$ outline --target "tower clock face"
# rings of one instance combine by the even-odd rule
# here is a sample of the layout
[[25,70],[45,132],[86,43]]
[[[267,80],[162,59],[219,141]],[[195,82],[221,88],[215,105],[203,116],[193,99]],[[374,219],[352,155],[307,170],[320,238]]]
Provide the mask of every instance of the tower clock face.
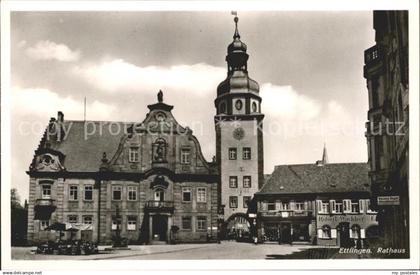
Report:
[[239,127],[240,128],[236,128],[233,132],[233,137],[238,140],[244,139],[243,138],[245,134],[245,132],[243,128]]
[[235,105],[235,106],[237,110],[241,110],[242,109],[242,105],[243,105],[241,100],[236,100]]

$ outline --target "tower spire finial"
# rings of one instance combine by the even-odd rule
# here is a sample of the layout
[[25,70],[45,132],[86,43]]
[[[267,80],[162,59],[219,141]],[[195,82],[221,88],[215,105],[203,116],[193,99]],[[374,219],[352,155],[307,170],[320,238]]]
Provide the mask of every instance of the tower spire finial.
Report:
[[231,14],[235,16],[234,18],[235,26],[235,30],[233,38],[236,39],[240,39],[240,37],[238,29],[238,23],[239,19],[237,15],[237,11],[232,11]]
[[328,162],[328,158],[326,146],[326,143],[324,142],[323,154],[322,158],[322,162],[323,164],[327,164]]

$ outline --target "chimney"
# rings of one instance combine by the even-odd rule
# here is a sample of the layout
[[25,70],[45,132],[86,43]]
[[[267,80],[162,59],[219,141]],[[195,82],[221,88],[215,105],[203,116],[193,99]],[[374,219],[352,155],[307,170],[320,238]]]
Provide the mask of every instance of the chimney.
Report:
[[58,112],[57,117],[57,121],[60,122],[64,122],[64,116],[63,112],[59,111]]

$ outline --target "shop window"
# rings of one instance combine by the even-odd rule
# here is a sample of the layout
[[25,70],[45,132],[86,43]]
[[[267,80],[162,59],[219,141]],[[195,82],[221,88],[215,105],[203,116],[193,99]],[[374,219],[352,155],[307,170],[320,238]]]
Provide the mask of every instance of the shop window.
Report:
[[243,176],[243,187],[246,188],[251,188],[251,176]]
[[190,164],[190,149],[188,148],[182,148],[181,151],[181,163],[184,164]]
[[274,201],[268,201],[267,203],[267,207],[268,211],[275,211],[276,209],[276,202]]
[[250,160],[251,158],[251,148],[249,147],[244,147],[243,150],[243,159],[246,160]]
[[129,216],[127,220],[127,230],[133,231],[131,230],[136,230],[137,218],[138,217],[133,216]]
[[197,219],[197,230],[202,231],[208,230],[207,229],[207,217],[205,216],[198,216]]
[[359,239],[361,237],[360,234],[360,226],[358,225],[353,225],[350,229],[350,238],[357,239]]
[[230,196],[229,198],[229,202],[230,208],[238,208],[238,197],[236,196]]
[[323,239],[330,239],[331,237],[331,227],[327,225],[325,225],[320,229],[318,229],[318,238]]
[[69,200],[75,201],[78,200],[78,186],[74,185],[70,185],[69,188]]
[[182,201],[185,202],[190,202],[192,201],[192,197],[191,188],[182,188]]
[[236,176],[230,176],[229,179],[229,187],[232,188],[237,188],[238,186],[238,177]]
[[130,147],[129,150],[129,162],[139,162],[139,148],[137,147]]
[[84,200],[93,200],[93,186],[91,185],[85,185],[84,188]]
[[128,199],[129,201],[133,201],[137,200],[137,187],[135,186],[128,186],[128,194],[127,192]]
[[122,187],[120,186],[112,186],[112,200],[121,200]]
[[228,151],[229,155],[229,160],[236,160],[237,158],[237,148],[231,148],[227,149],[230,151]]
[[191,217],[182,217],[182,229],[187,230],[191,230]]
[[197,202],[205,203],[206,201],[206,188],[204,187],[198,187],[197,190]]

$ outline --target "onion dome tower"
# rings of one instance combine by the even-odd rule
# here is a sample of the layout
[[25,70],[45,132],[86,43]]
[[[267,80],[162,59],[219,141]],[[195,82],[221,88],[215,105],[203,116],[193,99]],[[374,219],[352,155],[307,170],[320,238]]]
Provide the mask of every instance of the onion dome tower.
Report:
[[[226,58],[227,66],[227,78],[217,86],[217,96],[215,100],[216,113],[215,118],[216,142],[216,159],[220,170],[219,207],[220,213],[224,215],[225,224],[232,224],[246,220],[248,209],[248,203],[263,184],[263,138],[262,123],[264,116],[261,112],[261,98],[259,94],[259,86],[257,82],[249,77],[247,63],[249,57],[246,44],[241,41],[238,29],[238,17],[234,16],[235,28],[232,43],[228,45]],[[247,228],[246,223],[240,228]]]

